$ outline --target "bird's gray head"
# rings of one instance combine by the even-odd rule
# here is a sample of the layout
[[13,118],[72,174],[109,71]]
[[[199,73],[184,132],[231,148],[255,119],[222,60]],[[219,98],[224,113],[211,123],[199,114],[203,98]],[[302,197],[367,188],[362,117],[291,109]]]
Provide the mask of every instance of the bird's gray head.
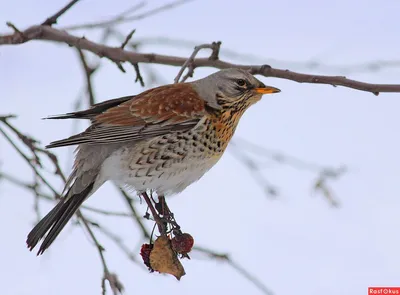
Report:
[[271,86],[267,86],[257,79],[249,72],[245,70],[233,68],[222,70],[217,72],[202,79],[192,82],[191,83],[202,98],[205,99],[210,106],[217,109],[221,109],[225,107],[229,107],[233,105],[237,105],[242,103],[248,107],[258,101],[263,94],[267,94],[280,92],[280,90]]

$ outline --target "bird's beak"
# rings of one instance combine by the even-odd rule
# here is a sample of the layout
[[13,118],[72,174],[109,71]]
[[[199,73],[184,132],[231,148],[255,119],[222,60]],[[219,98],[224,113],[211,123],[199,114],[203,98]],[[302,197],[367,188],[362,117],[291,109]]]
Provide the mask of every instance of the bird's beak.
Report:
[[257,93],[262,94],[270,94],[277,93],[281,92],[281,90],[277,88],[270,86],[265,86],[265,85],[262,87],[256,88],[253,90]]

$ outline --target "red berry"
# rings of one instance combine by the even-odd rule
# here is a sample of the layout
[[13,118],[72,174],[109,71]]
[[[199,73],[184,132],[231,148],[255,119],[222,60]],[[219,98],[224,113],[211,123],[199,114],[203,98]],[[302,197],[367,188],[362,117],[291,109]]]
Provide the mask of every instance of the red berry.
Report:
[[150,272],[152,272],[154,271],[150,264],[150,254],[153,248],[153,244],[143,244],[141,248],[140,254],[142,257],[144,263],[148,268]]
[[191,235],[187,233],[183,233],[183,234],[176,235],[171,241],[171,245],[173,250],[178,253],[184,255],[190,252],[194,244],[194,240],[192,236]]

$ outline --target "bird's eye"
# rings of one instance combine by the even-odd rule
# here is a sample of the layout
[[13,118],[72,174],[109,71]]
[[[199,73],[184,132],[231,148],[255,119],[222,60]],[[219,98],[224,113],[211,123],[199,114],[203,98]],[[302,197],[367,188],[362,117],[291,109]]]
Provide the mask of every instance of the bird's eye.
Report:
[[246,81],[242,79],[238,79],[237,81],[237,85],[242,87],[246,85]]

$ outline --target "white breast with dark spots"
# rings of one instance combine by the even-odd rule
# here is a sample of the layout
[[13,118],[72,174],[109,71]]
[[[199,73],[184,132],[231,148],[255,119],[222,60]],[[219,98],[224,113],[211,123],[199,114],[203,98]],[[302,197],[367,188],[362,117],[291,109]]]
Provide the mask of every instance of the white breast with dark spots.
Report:
[[[122,184],[130,186],[137,191],[144,191],[147,189],[154,189],[160,194],[169,195],[181,192],[189,185],[198,180],[212,167],[215,165],[222,155],[223,151],[219,142],[215,140],[207,128],[199,128],[191,131],[160,136],[148,141],[140,143],[132,147],[123,148],[115,152],[104,162],[103,169],[107,171],[110,179]],[[206,132],[207,136],[203,133]]]

